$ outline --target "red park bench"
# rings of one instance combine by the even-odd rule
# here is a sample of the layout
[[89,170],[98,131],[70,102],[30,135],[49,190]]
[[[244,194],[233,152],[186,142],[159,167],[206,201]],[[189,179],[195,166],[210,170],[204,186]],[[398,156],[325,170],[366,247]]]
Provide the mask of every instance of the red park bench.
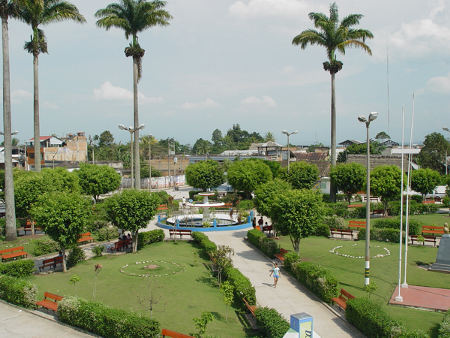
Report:
[[[24,227],[24,230],[25,236],[27,231],[30,231],[31,234],[32,230],[32,226],[34,222],[28,219],[27,219],[26,223]],[[39,231],[43,230],[39,227],[37,227],[34,223],[34,230],[36,231],[40,230]]]
[[366,228],[366,223],[367,222],[363,221],[350,220],[349,223],[348,227],[351,228],[351,227],[362,228]]
[[162,204],[158,206],[157,211],[159,211],[168,210],[168,208],[167,204]]
[[12,248],[1,250],[0,249],[0,254],[3,262],[4,261],[11,259],[15,259],[25,257],[27,257],[27,252],[24,251],[24,247],[22,246],[18,247]]
[[252,315],[254,318],[255,316],[255,311],[257,308],[257,306],[255,305],[250,305],[246,299],[244,298],[243,297],[243,301],[245,305]]
[[191,336],[180,333],[166,329],[163,328],[161,332],[162,337],[182,338],[193,338],[195,337]]
[[46,259],[44,259],[41,266],[39,266],[39,271],[45,270],[44,269],[47,267],[53,267],[53,269],[56,269],[56,265],[58,264],[62,264],[63,262],[63,257],[61,256],[57,256],[52,258]]
[[334,302],[345,311],[347,305],[347,301],[351,299],[354,299],[355,297],[342,288],[338,297],[332,298],[333,303]]
[[435,204],[435,201],[433,200],[426,200],[421,202],[423,203],[421,204]]
[[132,241],[131,239],[128,239],[124,240],[120,240],[114,243],[114,249],[116,252],[119,251],[123,251],[123,249],[125,249],[129,247],[130,244],[131,246]]
[[274,255],[274,257],[278,259],[281,263],[284,263],[284,259],[285,259],[284,255],[289,252],[288,251],[288,250],[281,248],[280,247],[280,251],[279,253]]
[[350,204],[346,207],[351,208],[355,208],[362,207],[365,205],[363,204]]
[[40,306],[56,312],[58,307],[58,301],[62,301],[63,297],[58,295],[47,292],[45,292],[44,295],[44,299],[36,303],[37,306]]
[[439,234],[444,234],[444,227],[442,226],[429,226],[425,225],[423,226],[422,227],[422,236],[424,233]]
[[419,240],[419,235],[410,235],[411,243],[413,246],[415,241],[420,243],[421,241],[423,246],[424,244],[425,246],[425,242],[432,242],[434,247],[437,243],[437,240],[436,236],[430,235],[422,235],[423,239],[423,243],[422,240]]
[[177,229],[169,229],[170,238],[172,238],[172,235],[175,239],[175,236],[179,235],[181,240],[183,235],[192,236],[192,232],[191,230]]
[[353,240],[353,230],[349,229],[343,229],[331,228],[330,231],[331,237],[334,237],[335,233],[336,234],[341,236],[342,239],[345,235],[350,235]]
[[80,238],[78,239],[78,243],[83,243],[90,242],[94,240],[94,238],[92,237],[90,232],[88,232],[80,234]]

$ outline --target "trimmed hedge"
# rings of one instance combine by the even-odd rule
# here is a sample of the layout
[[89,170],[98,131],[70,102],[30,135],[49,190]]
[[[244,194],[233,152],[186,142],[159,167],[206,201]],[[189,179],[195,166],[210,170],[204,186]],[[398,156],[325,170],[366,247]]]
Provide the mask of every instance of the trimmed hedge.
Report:
[[32,246],[31,253],[35,256],[39,256],[51,253],[57,252],[61,249],[60,248],[58,243],[49,238],[45,238],[41,239],[37,239],[32,241]]
[[242,300],[245,297],[247,301],[250,305],[256,305],[256,292],[249,279],[242,274],[239,270],[231,266],[224,270],[224,275],[227,281],[233,285],[234,289],[234,298],[235,304],[240,304],[241,306],[245,306]]
[[27,277],[32,275],[34,271],[34,263],[32,260],[28,259],[23,259],[25,260],[12,261],[14,262],[6,263],[4,264],[0,263],[0,274],[4,274],[10,276],[19,278],[23,277]]
[[320,298],[326,302],[330,303],[332,298],[337,296],[339,292],[338,289],[338,281],[331,272],[317,264],[309,262],[300,262],[291,264],[290,270],[296,279],[299,281]]
[[398,337],[407,335],[407,332],[403,325],[397,321],[391,319],[387,313],[382,308],[379,304],[374,302],[368,298],[363,297],[352,299],[347,302],[346,315],[347,320],[364,334],[368,337]]
[[330,229],[329,225],[325,224],[320,224],[316,227],[315,234],[317,236],[323,236],[327,238],[330,237]]
[[204,234],[200,232],[192,232],[192,238],[193,238],[195,242],[199,244],[201,248],[205,250],[207,254],[208,254],[217,250],[217,247],[215,243],[209,240],[209,238]]
[[96,231],[97,235],[97,240],[100,241],[108,241],[113,239],[117,239],[119,236],[119,232],[117,227],[116,226],[112,226],[108,225],[100,228]]
[[277,253],[279,252],[278,244],[276,243],[274,239],[270,238],[269,238],[262,232],[256,229],[252,229],[247,232],[247,235],[249,242],[256,246],[268,256],[271,258]]
[[[387,228],[383,229],[372,228],[370,232],[371,241],[372,240],[374,240],[387,242],[398,243],[400,238],[400,230],[396,229],[391,229]],[[363,228],[359,231],[357,240],[365,240],[366,229],[364,228]],[[403,232],[403,239],[405,236],[405,232]]]
[[69,268],[73,267],[80,262],[86,260],[86,256],[83,250],[77,246],[73,247],[68,256],[67,261],[67,268]]
[[147,245],[158,242],[162,242],[163,241],[165,237],[164,232],[162,229],[156,229],[151,231],[139,233],[138,236],[138,249],[140,249]]
[[260,329],[264,337],[275,338],[282,338],[290,328],[290,324],[274,309],[266,307],[259,307],[255,310],[255,314],[257,325]]
[[160,322],[140,315],[139,314],[123,310],[110,308],[102,304],[88,301],[74,297],[65,297],[58,305],[58,309],[57,313],[59,320],[70,325],[75,326],[105,337],[160,337]]
[[[379,219],[374,221],[373,224],[375,228],[386,228],[395,229],[399,230],[400,226],[400,220],[399,216],[394,218],[387,218]],[[422,225],[419,221],[409,219],[409,235],[416,235],[421,234]],[[406,220],[407,219],[403,218],[403,228],[405,232],[406,223]]]
[[13,277],[6,275],[0,275],[0,298],[10,303],[14,304],[28,308],[36,308],[35,302],[36,304],[37,289],[35,285],[30,282],[26,280]]
[[450,338],[450,310],[448,310],[444,316],[443,320],[440,325],[438,332],[439,334],[439,338]]

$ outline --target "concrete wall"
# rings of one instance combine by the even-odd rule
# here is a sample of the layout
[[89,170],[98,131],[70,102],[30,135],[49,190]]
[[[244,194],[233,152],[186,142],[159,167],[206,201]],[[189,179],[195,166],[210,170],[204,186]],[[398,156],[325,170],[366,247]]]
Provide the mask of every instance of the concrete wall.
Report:
[[[384,165],[394,165],[401,169],[401,156],[396,156],[374,155],[370,155],[370,164],[371,170],[376,167]],[[347,163],[357,163],[362,164],[365,168],[367,159],[366,155],[358,154],[347,154]],[[404,169],[406,172],[407,166],[407,160],[405,156],[404,163]]]

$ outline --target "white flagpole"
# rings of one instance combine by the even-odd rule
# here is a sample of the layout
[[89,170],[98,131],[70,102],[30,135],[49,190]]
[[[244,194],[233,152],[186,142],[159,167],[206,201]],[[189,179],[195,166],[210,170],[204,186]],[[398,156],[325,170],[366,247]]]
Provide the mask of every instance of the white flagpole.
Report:
[[406,226],[405,233],[406,231],[405,238],[405,248],[404,271],[404,280],[402,285],[403,289],[408,287],[407,280],[407,260],[408,246],[409,224],[409,201],[410,181],[411,161],[412,139],[414,122],[414,118],[415,110],[414,101],[415,97],[413,92],[412,103],[412,115],[411,122],[410,137],[410,141],[408,158],[408,162],[407,185],[406,208]]
[[401,268],[402,262],[402,242],[403,220],[403,206],[404,178],[403,180],[404,172],[404,112],[404,105],[402,108],[402,137],[401,150],[402,148],[401,155],[401,189],[400,222],[400,228],[399,251],[399,255],[398,278],[398,294],[395,298],[395,301],[403,302],[403,298],[401,295],[401,278],[402,266]]

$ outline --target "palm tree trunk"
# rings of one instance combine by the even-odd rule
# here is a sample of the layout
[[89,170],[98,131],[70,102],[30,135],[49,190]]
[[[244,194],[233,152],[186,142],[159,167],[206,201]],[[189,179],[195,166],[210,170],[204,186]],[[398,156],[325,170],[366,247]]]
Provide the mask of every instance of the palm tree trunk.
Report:
[[[336,115],[335,92],[335,73],[331,72],[331,167],[334,167],[336,164]],[[330,183],[330,200],[335,203],[336,200],[336,189],[335,185],[332,180]]]
[[4,147],[5,169],[5,188],[6,220],[6,240],[9,241],[15,240],[17,236],[16,227],[16,222],[14,196],[14,186],[12,169],[11,136],[11,115],[10,92],[10,76],[9,53],[8,21],[7,17],[2,17],[2,41],[3,63],[3,112],[4,134]]
[[34,153],[35,171],[40,172],[41,170],[40,142],[40,135],[39,112],[39,94],[38,71],[38,55],[33,55],[33,64],[34,86]]
[[133,57],[133,86],[134,108],[134,130],[135,128],[134,137],[134,160],[135,164],[134,166],[135,176],[135,188],[140,190],[140,165],[139,142],[139,125],[138,102],[138,59],[135,57]]

